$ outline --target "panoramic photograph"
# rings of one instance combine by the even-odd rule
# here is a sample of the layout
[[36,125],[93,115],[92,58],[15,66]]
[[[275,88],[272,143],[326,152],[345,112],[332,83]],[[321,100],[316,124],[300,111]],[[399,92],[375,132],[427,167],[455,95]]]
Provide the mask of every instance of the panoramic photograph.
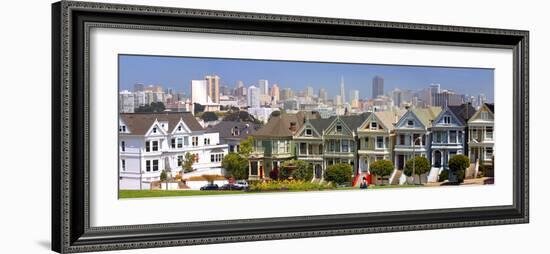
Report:
[[150,198],[157,197],[301,192],[310,191],[375,191],[386,189],[485,185],[494,184],[495,169],[494,106],[494,69],[391,65],[358,63],[343,63],[137,55],[120,54],[119,58],[118,75],[119,132],[118,137],[118,198]]

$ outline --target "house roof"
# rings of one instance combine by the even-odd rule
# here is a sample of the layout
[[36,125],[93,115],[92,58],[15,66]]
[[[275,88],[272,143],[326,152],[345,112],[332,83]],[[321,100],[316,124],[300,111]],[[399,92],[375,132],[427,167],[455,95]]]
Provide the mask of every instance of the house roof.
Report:
[[371,113],[369,112],[365,112],[367,113],[361,113],[363,114],[344,116],[339,116],[342,121],[346,124],[349,129],[353,131],[360,127],[363,122],[369,117]]
[[459,119],[462,123],[462,124],[466,124],[467,122],[476,112],[475,108],[469,103],[466,103],[461,105],[455,106],[448,106],[448,109],[454,113]]
[[204,130],[202,127],[192,114],[188,112],[163,112],[159,113],[120,113],[120,117],[127,126],[131,134],[140,135],[145,135],[150,128],[156,120],[161,121],[168,121],[169,132],[172,132],[181,119],[191,131],[200,131]]
[[333,121],[335,117],[331,117],[329,118],[324,118],[326,119],[321,118],[319,119],[315,119],[309,120],[310,123],[313,127],[318,133],[322,134],[323,131],[328,128]]
[[[214,126],[207,128],[207,132],[210,133],[216,132],[219,133],[220,138],[227,138],[246,139],[250,135],[254,134],[258,130],[261,128],[261,124],[257,124],[248,122],[232,121],[222,121]],[[233,130],[236,126],[239,131],[239,136],[233,136]]]
[[493,103],[485,103],[485,104],[489,110],[492,110],[490,111],[494,114],[495,112],[494,105]]
[[[300,129],[303,124],[305,120],[305,113],[300,112],[293,114],[285,113],[281,113],[273,116],[268,120],[267,124],[262,127],[256,132],[252,136],[256,137],[265,138],[271,138],[292,137],[298,129]],[[294,125],[293,129],[290,128]]]
[[400,110],[398,111],[381,111],[372,113],[382,122],[382,124],[390,131],[391,131],[395,129],[395,123],[397,123],[401,117],[406,111]]
[[418,118],[422,123],[422,124],[428,128],[431,127],[432,121],[433,120],[439,115],[442,110],[441,107],[430,107],[426,108],[416,108],[411,111],[418,117]]

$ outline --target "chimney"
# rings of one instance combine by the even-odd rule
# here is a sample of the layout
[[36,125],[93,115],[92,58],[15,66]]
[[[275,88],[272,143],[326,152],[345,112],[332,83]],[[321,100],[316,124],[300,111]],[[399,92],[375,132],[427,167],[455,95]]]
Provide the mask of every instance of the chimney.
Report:
[[290,127],[289,129],[291,132],[295,132],[297,129],[296,122],[292,122],[290,123]]

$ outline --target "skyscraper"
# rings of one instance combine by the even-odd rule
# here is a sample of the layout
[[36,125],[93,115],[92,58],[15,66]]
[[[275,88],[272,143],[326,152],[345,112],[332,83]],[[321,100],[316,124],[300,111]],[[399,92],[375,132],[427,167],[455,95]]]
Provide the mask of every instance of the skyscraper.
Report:
[[359,105],[359,90],[351,90],[350,93],[350,103],[353,108],[357,108]]
[[259,108],[260,106],[260,89],[254,86],[250,86],[248,89],[247,96],[247,105],[252,108]]
[[192,80],[191,83],[191,102],[193,103],[197,103],[203,105],[207,104],[209,99],[208,92],[208,88],[207,81],[205,80]]
[[269,84],[268,80],[259,80],[258,83],[261,94],[265,95],[269,95]]
[[336,104],[338,105],[345,104],[346,102],[345,92],[344,83],[344,78],[342,75],[340,85],[340,104]]
[[280,94],[279,87],[277,84],[273,84],[271,90],[271,95],[274,102],[276,103],[278,102],[280,98]]
[[220,82],[220,77],[216,75],[209,75],[204,77],[207,83],[207,89],[208,95],[214,103],[219,103],[220,91],[220,87],[219,80]]
[[401,107],[403,99],[402,97],[402,93],[400,89],[396,88],[392,91],[392,98],[394,106],[399,107]]
[[324,88],[320,88],[319,91],[319,98],[322,102],[326,103],[327,102],[327,98],[328,98],[326,90]]
[[314,91],[313,87],[312,86],[308,86],[306,87],[305,96],[310,98],[313,97]]
[[372,98],[374,99],[378,97],[379,96],[384,94],[384,80],[383,78],[379,76],[375,76],[373,79],[372,84]]

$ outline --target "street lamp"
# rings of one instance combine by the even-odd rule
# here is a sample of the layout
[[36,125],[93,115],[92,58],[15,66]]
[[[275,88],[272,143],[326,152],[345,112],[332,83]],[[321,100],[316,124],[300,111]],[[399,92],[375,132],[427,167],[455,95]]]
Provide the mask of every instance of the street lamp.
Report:
[[[421,142],[423,136],[422,135],[413,140],[412,144],[413,150],[412,149],[413,156],[412,154],[413,164],[413,168],[412,173],[413,183],[414,185],[415,166],[415,146],[417,140],[421,140],[419,141]],[[429,135],[429,132],[425,134],[425,135]],[[419,180],[421,183],[420,179],[420,175],[419,178]]]

